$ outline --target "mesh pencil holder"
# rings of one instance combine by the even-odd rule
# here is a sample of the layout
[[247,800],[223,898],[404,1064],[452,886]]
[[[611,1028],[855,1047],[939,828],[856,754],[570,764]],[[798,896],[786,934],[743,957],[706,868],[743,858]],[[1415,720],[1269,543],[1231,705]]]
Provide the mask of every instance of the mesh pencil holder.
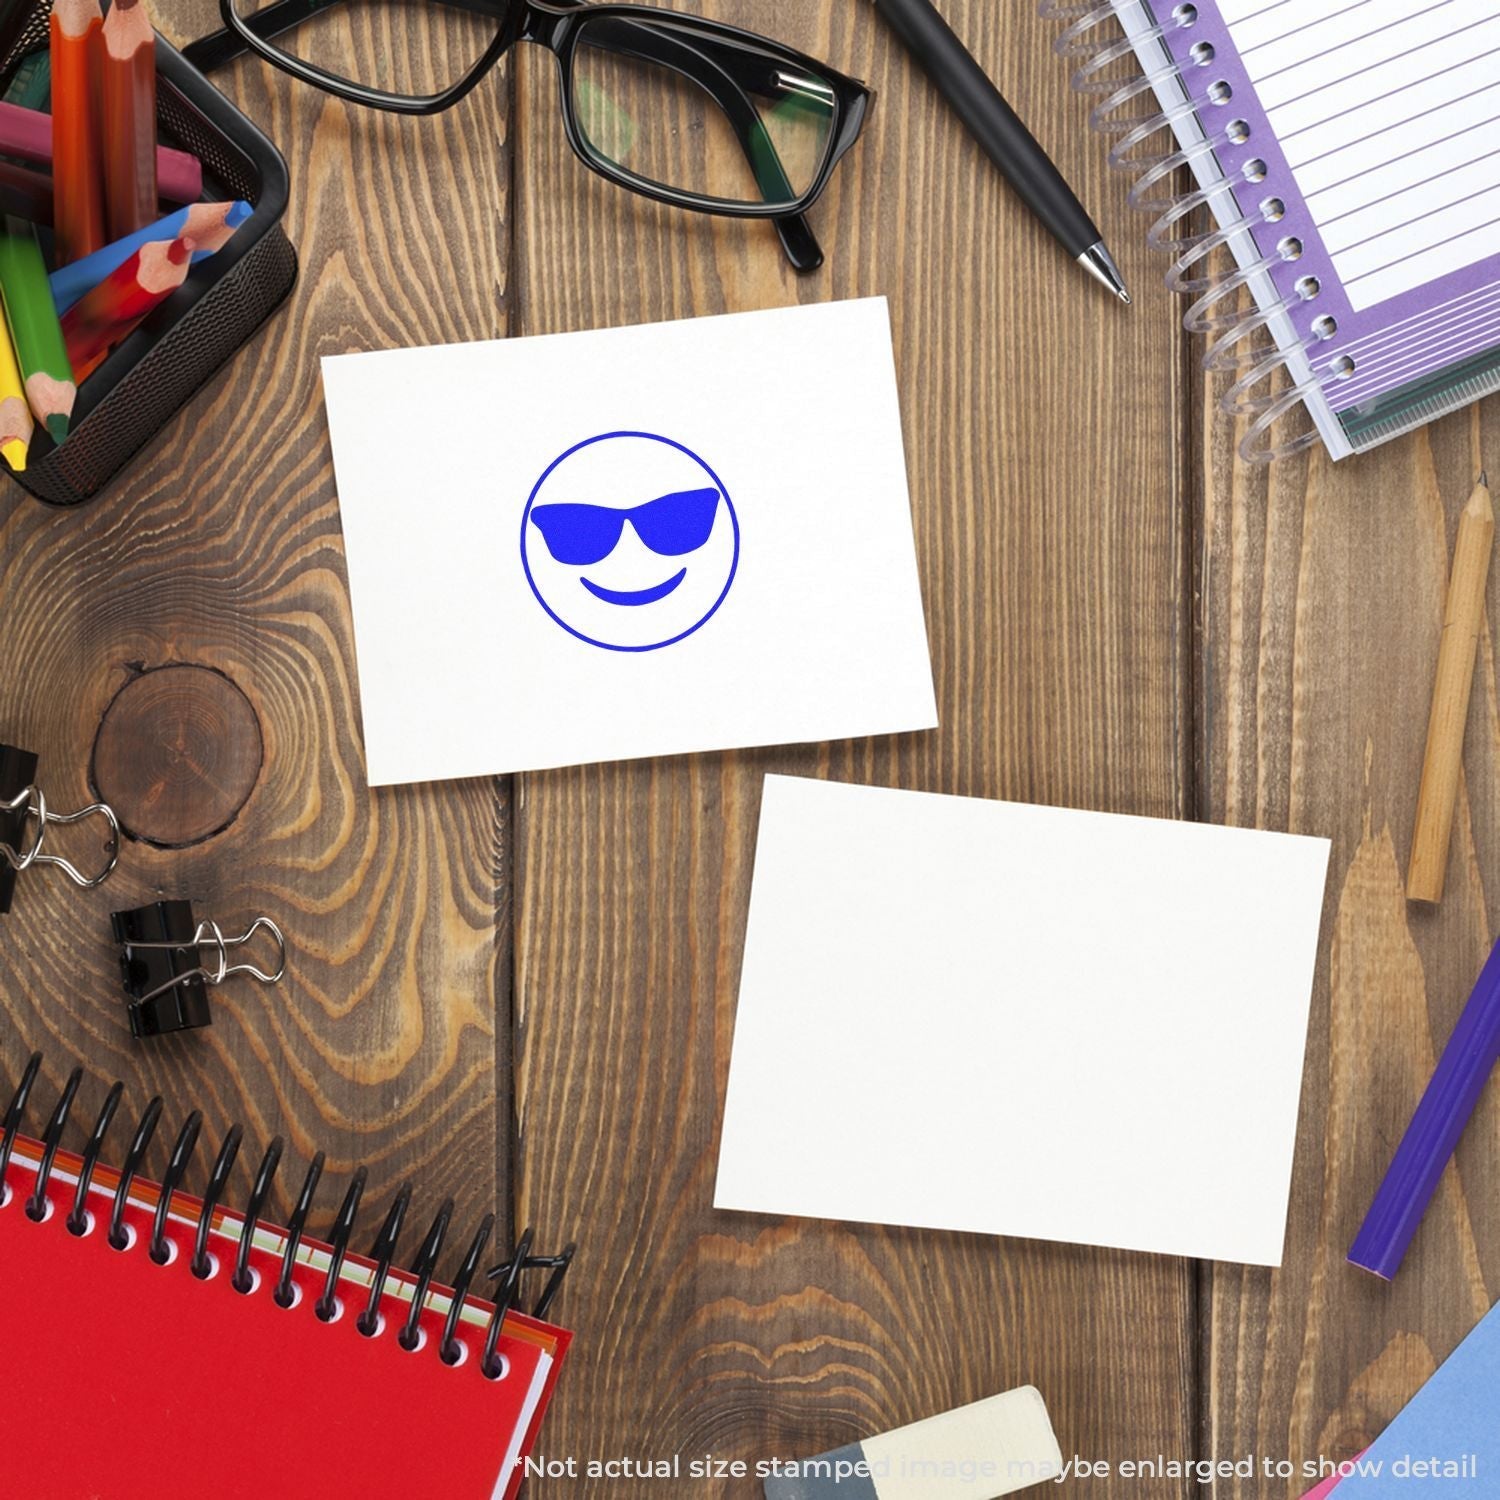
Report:
[[[216,253],[194,266],[185,281],[80,384],[68,437],[57,447],[38,424],[25,471],[9,476],[44,503],[70,507],[96,496],[268,319],[292,288],[297,274],[296,252],[280,226],[290,190],[286,162],[271,142],[163,38],[156,38],[159,140],[201,159],[206,201],[244,199],[253,211]],[[35,0],[34,12],[7,63],[46,43],[51,0]]]

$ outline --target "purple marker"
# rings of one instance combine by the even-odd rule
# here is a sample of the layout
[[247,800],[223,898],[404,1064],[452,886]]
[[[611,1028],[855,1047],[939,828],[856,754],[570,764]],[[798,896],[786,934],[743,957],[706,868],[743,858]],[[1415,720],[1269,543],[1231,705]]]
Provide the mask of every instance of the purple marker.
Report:
[[1500,946],[1498,942],[1488,959],[1350,1251],[1348,1261],[1389,1281],[1394,1277],[1487,1082],[1500,1059]]

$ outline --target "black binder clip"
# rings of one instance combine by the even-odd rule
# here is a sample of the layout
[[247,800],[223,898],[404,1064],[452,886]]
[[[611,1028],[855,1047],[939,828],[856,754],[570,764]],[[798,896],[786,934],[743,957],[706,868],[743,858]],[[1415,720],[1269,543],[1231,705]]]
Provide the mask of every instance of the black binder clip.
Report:
[[[112,913],[113,936],[121,948],[121,965],[132,1036],[139,1039],[207,1026],[213,1022],[207,990],[236,975],[246,975],[266,985],[281,981],[286,968],[286,941],[278,926],[266,916],[255,919],[244,933],[229,938],[215,921],[196,922],[189,900],[164,900],[137,909]],[[262,930],[268,933],[278,952],[275,972],[267,972],[249,963],[230,963],[230,950],[245,946]],[[204,949],[211,950],[212,957],[205,963]]]
[[[117,866],[120,842],[120,826],[112,810],[104,803],[95,803],[65,815],[49,809],[44,793],[36,786],[37,755],[0,743],[0,916],[10,912],[17,875],[32,867],[49,866],[58,868],[77,885],[88,890],[100,885]],[[96,874],[86,876],[64,857],[44,852],[50,829],[73,824],[96,815],[104,819],[109,828],[106,862]]]

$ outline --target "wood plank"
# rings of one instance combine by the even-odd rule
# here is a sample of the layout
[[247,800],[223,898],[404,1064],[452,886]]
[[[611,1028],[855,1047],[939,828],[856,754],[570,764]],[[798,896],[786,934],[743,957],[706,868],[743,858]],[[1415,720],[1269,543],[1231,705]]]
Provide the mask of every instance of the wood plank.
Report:
[[[1141,303],[1132,314],[1106,302],[1031,221],[863,5],[743,3],[713,13],[773,34],[871,82],[880,93],[868,134],[813,217],[830,255],[823,273],[801,282],[785,269],[769,229],[694,219],[623,195],[576,164],[562,139],[549,60],[525,58],[517,110],[515,332],[538,333],[880,292],[892,299],[918,546],[944,729],[928,735],[522,776],[515,807],[520,1217],[577,1232],[584,1247],[561,1312],[582,1334],[541,1445],[551,1458],[806,1456],[1029,1380],[1046,1392],[1066,1450],[1091,1456],[1194,1451],[1194,1267],[1179,1261],[982,1238],[714,1213],[712,1191],[762,774],[770,770],[1167,815],[1189,811],[1188,624],[1178,329],[1156,267],[1048,46],[1052,32],[1024,8],[950,3],[952,20],[1011,91],[1110,230]],[[571,1479],[534,1482],[537,1498],[662,1493],[661,1485]],[[758,1495],[754,1479],[697,1486],[692,1493]],[[1136,1487],[1141,1497],[1181,1494],[1166,1482]]]
[[[230,1193],[241,1198],[265,1140],[283,1132],[289,1152],[271,1211],[287,1214],[305,1163],[320,1146],[330,1161],[315,1220],[329,1222],[355,1162],[369,1163],[372,1188],[356,1239],[363,1243],[404,1177],[417,1179],[416,1218],[450,1192],[464,1205],[461,1228],[508,1195],[508,789],[488,782],[369,793],[363,772],[350,619],[317,357],[352,349],[492,336],[505,330],[506,91],[496,80],[440,121],[402,121],[345,107],[256,62],[239,62],[219,81],[289,158],[294,186],[287,227],[302,256],[302,276],[288,307],[169,427],[124,482],[82,511],[54,513],[7,486],[0,502],[0,649],[16,666],[0,674],[0,733],[41,753],[46,787],[59,805],[84,801],[95,736],[110,705],[142,693],[112,754],[115,778],[156,843],[127,842],[116,878],[92,894],[34,873],[0,931],[1,1076],[12,1081],[31,1048],[48,1052],[40,1118],[74,1060],[88,1069],[75,1135],[79,1142],[112,1077],[126,1078],[131,1111],[160,1090],[167,1108],[146,1168],[159,1174],[179,1121],[196,1104],[208,1119],[191,1185],[197,1187],[230,1120],[246,1122],[245,1157]],[[284,925],[292,950],[287,981],[270,991],[242,982],[217,991],[213,1029],[148,1044],[129,1040],[107,913],[163,895],[185,895],[227,926],[264,912]],[[219,731],[228,720],[216,683],[228,682],[257,725],[264,757],[236,755]],[[158,8],[167,34],[185,40],[210,20],[203,6],[176,0]],[[206,669],[163,694],[152,677],[178,663]],[[391,462],[411,467],[414,507],[421,503],[416,443],[392,449]],[[202,812],[222,799],[233,818],[220,833]],[[328,53],[369,44],[343,28]]]
[[[1285,1266],[1278,1274],[1215,1266],[1206,1294],[1203,1363],[1212,1452],[1306,1461],[1350,1459],[1377,1435],[1500,1293],[1500,1208],[1493,1190],[1500,1098],[1489,1092],[1398,1278],[1389,1286],[1346,1265],[1344,1257],[1496,933],[1486,877],[1500,855],[1500,804],[1495,795],[1500,738],[1493,635],[1500,589],[1491,579],[1445,898],[1437,909],[1406,903],[1404,888],[1452,542],[1484,453],[1500,454],[1500,401],[1492,400],[1370,454],[1334,466],[1319,452],[1264,469],[1246,469],[1233,457],[1233,428],[1211,411],[1204,421],[1203,652],[1204,815],[1211,820],[1331,836],[1333,851],[1315,993]],[[1225,1495],[1300,1495],[1308,1483],[1302,1478],[1227,1485]]]

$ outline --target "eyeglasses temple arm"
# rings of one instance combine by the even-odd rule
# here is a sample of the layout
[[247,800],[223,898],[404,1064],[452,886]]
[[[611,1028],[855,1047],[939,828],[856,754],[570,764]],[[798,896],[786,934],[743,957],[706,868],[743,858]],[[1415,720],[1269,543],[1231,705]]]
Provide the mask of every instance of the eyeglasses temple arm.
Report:
[[[717,103],[729,121],[766,202],[795,197],[777,151],[751,99],[725,69],[688,42],[668,40],[660,30],[642,28],[630,21],[597,22],[591,29],[609,51],[654,61],[664,61],[704,89]],[[823,251],[804,213],[772,220],[789,263],[800,273],[814,272],[823,264]],[[301,25],[338,0],[280,0],[246,19],[247,26],[265,40]],[[250,50],[240,35],[224,27],[184,46],[183,55],[201,72],[208,73],[240,57]],[[495,0],[442,0],[446,3],[483,14],[496,14]],[[645,49],[630,37],[629,30],[648,30],[652,44]]]

